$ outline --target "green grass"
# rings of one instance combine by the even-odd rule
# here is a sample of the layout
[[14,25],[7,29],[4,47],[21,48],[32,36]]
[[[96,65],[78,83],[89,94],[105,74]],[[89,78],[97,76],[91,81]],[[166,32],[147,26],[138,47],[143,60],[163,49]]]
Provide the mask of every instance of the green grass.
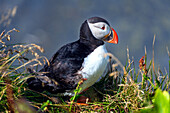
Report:
[[[156,107],[160,111],[162,110],[158,101],[159,99],[163,99],[166,101],[170,101],[163,95],[170,95],[167,93],[162,93],[161,90],[169,92],[169,74],[167,72],[163,73],[163,71],[159,69],[155,69],[154,58],[154,40],[153,43],[153,58],[149,60],[147,65],[147,53],[145,48],[145,54],[137,64],[139,64],[139,68],[136,68],[134,60],[129,58],[129,50],[127,47],[127,61],[125,67],[113,54],[108,54],[115,63],[111,65],[112,69],[102,80],[91,87],[85,92],[82,95],[89,97],[90,101],[87,101],[86,105],[78,105],[76,102],[77,98],[80,97],[79,92],[80,90],[78,85],[75,91],[75,96],[65,102],[62,98],[64,97],[57,97],[50,94],[48,92],[40,93],[30,90],[25,82],[28,77],[34,76],[27,72],[27,68],[29,67],[37,69],[38,65],[42,65],[48,61],[45,57],[39,56],[37,50],[43,53],[43,49],[39,46],[34,44],[27,44],[29,45],[21,44],[16,44],[6,45],[4,39],[10,40],[10,33],[15,31],[19,32],[17,29],[13,29],[7,32],[3,31],[0,36],[0,41],[1,45],[0,50],[0,106],[0,112],[27,112],[31,113],[43,111],[44,112],[102,112],[128,113],[129,112],[143,112],[145,113],[150,111],[154,112]],[[169,108],[164,105],[163,110],[165,109],[165,112]],[[33,56],[30,59],[27,57],[31,55]],[[62,102],[57,103],[58,99]],[[168,54],[170,58],[169,52],[167,47]],[[169,69],[170,67],[170,59],[169,60]]]

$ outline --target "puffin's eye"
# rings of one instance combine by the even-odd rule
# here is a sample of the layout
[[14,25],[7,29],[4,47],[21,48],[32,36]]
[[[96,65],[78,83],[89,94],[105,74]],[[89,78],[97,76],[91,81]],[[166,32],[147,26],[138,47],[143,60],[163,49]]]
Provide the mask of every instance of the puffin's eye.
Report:
[[102,26],[104,27],[100,28],[104,30],[105,28],[105,26]]

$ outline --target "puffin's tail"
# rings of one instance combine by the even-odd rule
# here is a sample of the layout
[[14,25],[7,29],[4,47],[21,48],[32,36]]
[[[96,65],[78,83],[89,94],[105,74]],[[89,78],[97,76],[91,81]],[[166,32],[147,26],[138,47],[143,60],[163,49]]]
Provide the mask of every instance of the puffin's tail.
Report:
[[33,70],[29,68],[26,70],[31,74],[35,76],[28,78],[26,82],[27,82],[28,86],[29,89],[39,92],[43,92],[44,90],[44,88],[42,86],[43,83],[42,82],[38,77],[39,75],[36,74],[35,70]]
[[39,92],[43,92],[44,90],[43,86],[41,85],[43,84],[41,80],[36,77],[31,77],[27,79],[28,88],[35,91]]
[[33,70],[32,70],[30,68],[28,69],[29,73],[33,74],[31,75],[35,75],[34,76],[27,79],[28,88],[35,91],[40,92],[47,91],[53,93],[57,93],[58,87],[58,85],[50,78],[45,74],[41,73],[41,74],[36,72]]

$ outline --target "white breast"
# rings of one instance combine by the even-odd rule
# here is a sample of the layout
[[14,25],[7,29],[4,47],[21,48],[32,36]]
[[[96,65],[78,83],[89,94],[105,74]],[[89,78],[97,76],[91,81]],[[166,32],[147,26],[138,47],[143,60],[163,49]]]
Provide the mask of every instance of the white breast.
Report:
[[106,67],[108,62],[108,56],[106,56],[107,51],[105,47],[105,45],[104,45],[97,47],[94,51],[85,58],[82,66],[82,70],[77,73],[82,74],[83,78],[84,78],[88,79],[82,83],[84,84],[81,85],[82,90],[80,91],[82,91],[92,85],[98,80],[105,70]]

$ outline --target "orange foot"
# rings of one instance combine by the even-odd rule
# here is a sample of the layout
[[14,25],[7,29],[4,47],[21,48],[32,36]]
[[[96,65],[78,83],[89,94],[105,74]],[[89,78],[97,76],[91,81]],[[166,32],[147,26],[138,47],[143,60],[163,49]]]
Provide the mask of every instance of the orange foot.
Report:
[[85,103],[90,102],[92,101],[87,97],[83,96],[81,96],[77,99],[77,103],[75,104],[80,105],[89,105]]

